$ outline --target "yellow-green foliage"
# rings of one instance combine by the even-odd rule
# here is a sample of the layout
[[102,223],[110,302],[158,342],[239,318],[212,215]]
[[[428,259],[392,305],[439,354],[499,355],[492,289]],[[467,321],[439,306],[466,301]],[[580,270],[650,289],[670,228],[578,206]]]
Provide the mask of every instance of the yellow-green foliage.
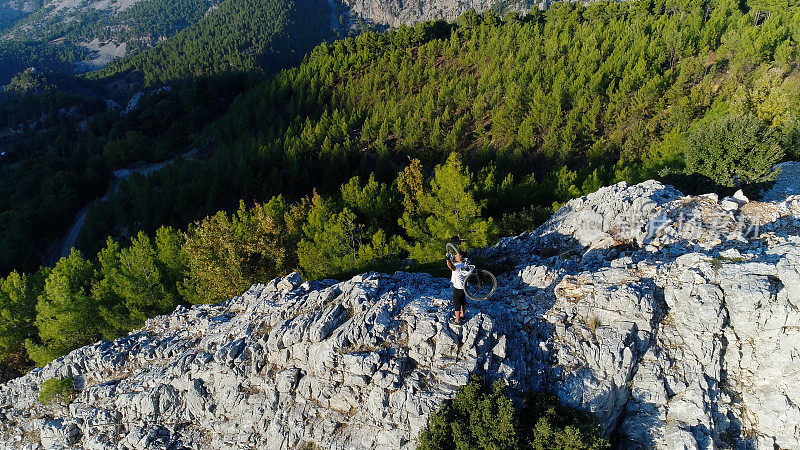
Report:
[[243,201],[235,214],[229,215],[222,211],[197,223],[188,230],[184,249],[188,257],[187,279],[183,280],[181,292],[186,300],[192,303],[212,303],[224,300],[240,293],[257,280],[265,280],[291,268],[293,249],[288,241],[292,240],[290,209],[280,196],[265,204],[246,209]]
[[61,380],[55,378],[51,378],[43,382],[40,387],[40,391],[38,397],[39,402],[46,405],[57,403],[67,405],[72,402],[76,396],[76,391],[74,387],[74,381],[72,377],[69,377]]

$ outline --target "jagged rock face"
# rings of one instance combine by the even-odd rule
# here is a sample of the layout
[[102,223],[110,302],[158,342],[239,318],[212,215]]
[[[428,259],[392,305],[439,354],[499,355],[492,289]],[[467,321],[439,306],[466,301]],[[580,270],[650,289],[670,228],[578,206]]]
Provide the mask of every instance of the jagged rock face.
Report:
[[396,27],[402,24],[409,25],[420,22],[441,19],[453,21],[466,11],[473,9],[478,13],[482,13],[494,7],[500,7],[506,12],[514,11],[522,13],[533,8],[546,9],[552,0],[527,0],[516,2],[511,2],[495,0],[471,0],[465,1],[439,0],[417,0],[409,2],[398,0],[342,0],[349,13],[361,17],[369,22]]
[[[0,386],[0,437],[7,447],[44,447],[127,448],[292,448],[311,441],[323,448],[410,448],[427,418],[473,374],[508,380],[513,392],[551,388],[566,403],[588,411],[627,448],[800,448],[800,365],[795,357],[800,346],[800,238],[800,196],[772,204],[711,196],[684,197],[674,189],[650,181],[637,186],[615,185],[569,203],[536,232],[504,239],[481,255],[509,269],[499,277],[500,289],[490,301],[470,302],[464,326],[449,325],[449,282],[423,274],[366,274],[341,283],[330,281],[303,282],[296,274],[253,287],[245,294],[221,304],[177,309],[172,315],[155,318],[129,337],[81,348],[39,370]],[[66,410],[41,405],[35,400],[40,383],[48,378],[74,376],[79,396]]]
[[[243,448],[292,448],[310,441],[324,448],[398,448],[413,446],[413,439],[426,422],[427,416],[475,372],[502,375],[525,389],[535,377],[526,369],[536,365],[523,359],[536,351],[532,336],[520,332],[510,312],[497,304],[487,304],[486,312],[474,310],[469,322],[462,326],[448,324],[449,281],[424,274],[399,273],[392,275],[370,274],[342,283],[321,281],[303,284],[297,273],[253,288],[242,296],[219,305],[177,309],[172,315],[149,320],[143,329],[115,342],[102,342],[76,351],[0,389],[2,429],[9,444],[21,444],[24,436],[39,433],[46,447],[58,442],[88,448]],[[74,376],[81,393],[66,411],[51,411],[35,402],[38,385],[47,378]],[[518,348],[511,354],[506,350],[509,340]]]

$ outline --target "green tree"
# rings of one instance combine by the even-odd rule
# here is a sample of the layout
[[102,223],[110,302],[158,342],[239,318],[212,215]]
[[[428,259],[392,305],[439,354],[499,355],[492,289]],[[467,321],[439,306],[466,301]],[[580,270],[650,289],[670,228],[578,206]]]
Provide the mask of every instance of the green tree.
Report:
[[370,174],[369,178],[362,188],[358,175],[352,178],[340,188],[341,198],[344,205],[353,211],[369,226],[370,230],[375,231],[380,228],[387,228],[392,226],[390,218],[395,216],[394,206],[395,202],[390,188],[386,184],[377,182],[374,174]]
[[598,424],[585,413],[562,405],[555,394],[544,392],[531,392],[526,395],[519,416],[524,447],[533,450],[565,449],[576,450],[602,450],[610,448],[608,440],[601,435]]
[[392,266],[388,260],[399,252],[399,244],[396,237],[389,237],[380,227],[371,232],[367,227],[348,206],[340,208],[333,200],[316,195],[312,199],[307,219],[303,226],[303,237],[298,245],[297,251],[299,264],[308,278],[341,277],[366,270],[379,262],[385,263],[380,269],[389,270]]
[[186,258],[181,249],[182,239],[178,233],[168,228],[162,228],[158,231],[154,245],[144,233],[140,232],[132,241],[130,246],[120,249],[117,243],[109,240],[106,247],[98,255],[101,278],[94,288],[94,294],[100,305],[101,313],[110,327],[106,332],[106,337],[112,338],[141,325],[148,318],[171,312],[180,301],[178,286],[186,266]]
[[467,385],[460,387],[453,399],[444,403],[440,410],[429,416],[427,427],[417,436],[420,450],[515,449],[544,450],[554,449],[571,450],[604,450],[610,447],[608,440],[601,435],[597,423],[586,414],[561,405],[557,397],[551,393],[533,392],[526,394],[520,409],[515,410],[504,382],[500,379],[490,386],[474,375]]
[[287,205],[279,196],[265,205],[256,204],[249,211],[241,201],[238,211],[231,216],[222,211],[193,225],[187,233],[184,247],[188,260],[188,274],[181,286],[181,292],[185,299],[192,303],[216,303],[238,294],[254,283],[264,281],[286,271],[292,260],[288,255],[286,241],[292,237],[285,233],[284,215],[287,211]]
[[478,186],[469,170],[462,165],[460,157],[456,153],[452,153],[445,163],[436,167],[426,189],[419,196],[419,216],[415,217],[411,212],[405,211],[399,222],[409,236],[414,240],[409,249],[411,256],[421,262],[430,262],[440,259],[445,245],[453,236],[459,236],[467,249],[486,246],[495,235],[495,227],[492,218],[486,219],[481,214],[486,202],[476,200]]
[[84,259],[81,253],[73,248],[69,256],[60,259],[45,280],[44,291],[38,300],[36,307],[37,314],[35,324],[38,330],[40,343],[28,338],[25,344],[31,358],[38,366],[42,366],[74,349],[97,340],[101,335],[102,324],[97,304],[90,294],[94,276],[94,267],[91,261]]
[[732,116],[726,115],[705,125],[699,126],[689,134],[685,156],[687,172],[705,176],[722,185],[731,187],[746,184],[772,180],[777,174],[773,167],[785,154],[778,144],[775,134],[756,116]]
[[310,278],[317,278],[337,275],[345,269],[353,269],[358,261],[358,250],[367,237],[364,225],[358,222],[355,214],[348,208],[338,211],[334,202],[315,194],[312,200],[312,204],[307,220],[303,226],[304,237],[298,245],[298,260],[306,276]]
[[[42,293],[44,282],[44,275],[48,272],[45,270],[31,275],[20,274],[16,271],[11,273],[8,277],[0,281],[0,363],[5,363],[10,356],[17,355],[24,350],[24,340],[34,338],[38,332],[35,325],[37,297]],[[22,359],[26,359],[23,354]]]
[[434,450],[455,449],[459,450],[478,449],[491,450],[516,449],[520,448],[518,429],[519,427],[512,401],[508,397],[505,384],[501,381],[497,381],[490,387],[482,382],[479,378],[473,377],[468,384],[460,388],[452,401],[445,403],[441,410],[429,417],[428,427],[419,434],[418,442],[420,450]]

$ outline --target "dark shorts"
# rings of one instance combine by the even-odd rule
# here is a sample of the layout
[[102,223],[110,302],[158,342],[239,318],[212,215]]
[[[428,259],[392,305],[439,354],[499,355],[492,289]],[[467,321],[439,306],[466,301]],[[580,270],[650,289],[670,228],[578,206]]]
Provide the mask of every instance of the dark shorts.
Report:
[[462,306],[466,307],[466,298],[465,293],[463,289],[459,289],[453,288],[453,305],[456,310],[460,310]]

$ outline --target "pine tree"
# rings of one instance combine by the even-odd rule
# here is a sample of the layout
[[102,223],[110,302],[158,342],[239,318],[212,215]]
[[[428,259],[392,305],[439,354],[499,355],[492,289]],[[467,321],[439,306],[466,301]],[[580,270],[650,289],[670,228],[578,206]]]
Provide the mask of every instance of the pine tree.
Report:
[[20,274],[16,271],[11,273],[8,277],[0,281],[0,363],[4,362],[6,358],[24,349],[24,343],[26,339],[30,339],[36,336],[37,330],[35,326],[37,297],[41,294],[47,270],[30,275]]
[[31,357],[37,365],[42,366],[74,349],[92,342],[100,338],[102,325],[97,304],[90,294],[94,273],[94,267],[91,261],[84,259],[79,251],[73,248],[69,256],[60,259],[46,279],[43,294],[39,297],[36,308],[37,314],[35,322],[41,344],[30,339],[26,340],[26,347]]
[[427,187],[419,197],[419,216],[415,217],[407,210],[399,222],[405,229],[407,235],[413,239],[413,244],[409,245],[410,256],[420,262],[430,262],[440,259],[446,243],[454,236],[459,236],[466,249],[486,246],[495,235],[495,227],[491,218],[485,219],[481,214],[486,202],[476,200],[477,188],[474,178],[467,168],[463,167],[460,157],[453,152],[445,163],[436,167]]
[[[141,232],[133,239],[130,246],[121,249],[111,240],[99,254],[100,272],[103,276],[94,289],[94,294],[100,305],[100,311],[110,328],[103,333],[108,337],[115,337],[123,332],[142,325],[145,320],[154,316],[171,312],[179,302],[176,273],[181,274],[184,270],[178,266],[181,262],[180,247],[174,248],[178,241],[162,228],[158,233],[157,246],[153,246],[147,235]],[[158,257],[163,256],[169,259],[165,261]]]

